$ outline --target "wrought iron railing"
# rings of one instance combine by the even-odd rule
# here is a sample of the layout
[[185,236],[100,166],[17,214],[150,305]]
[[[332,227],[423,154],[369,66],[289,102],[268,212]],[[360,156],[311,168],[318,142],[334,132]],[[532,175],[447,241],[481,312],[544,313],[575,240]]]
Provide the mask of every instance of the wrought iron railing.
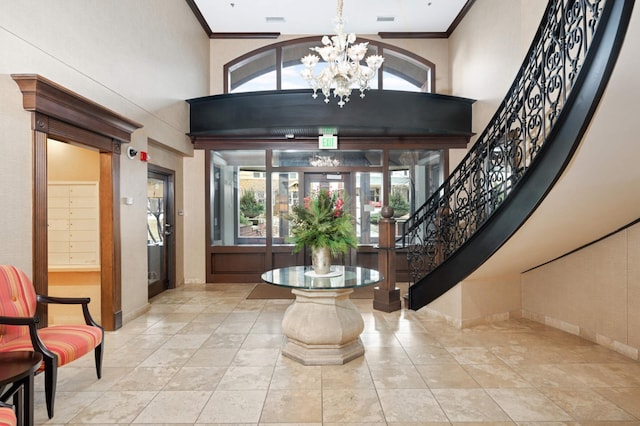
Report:
[[518,184],[531,166],[557,120],[579,74],[607,0],[550,0],[537,33],[510,90],[486,128],[467,155],[444,183],[406,222],[400,241],[408,246],[409,278],[411,286],[443,262],[471,238],[517,188]]

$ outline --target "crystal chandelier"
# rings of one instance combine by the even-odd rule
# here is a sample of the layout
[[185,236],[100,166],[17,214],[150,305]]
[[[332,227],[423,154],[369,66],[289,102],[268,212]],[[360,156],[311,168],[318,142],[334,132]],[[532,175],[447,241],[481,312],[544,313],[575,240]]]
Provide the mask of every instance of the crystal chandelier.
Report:
[[369,82],[374,76],[385,59],[379,55],[371,55],[365,59],[367,66],[360,65],[368,49],[368,42],[354,44],[356,37],[355,33],[344,34],[342,13],[343,5],[343,0],[338,0],[335,35],[330,38],[326,35],[322,39],[323,47],[314,47],[310,50],[317,52],[328,65],[317,75],[314,75],[314,69],[320,58],[314,54],[310,54],[300,59],[306,68],[300,73],[313,90],[313,99],[317,98],[317,91],[321,90],[325,97],[325,103],[329,103],[329,96],[333,87],[333,96],[339,98],[338,104],[341,109],[350,98],[352,87],[358,87],[360,91],[360,97],[365,98],[364,90],[369,89]]

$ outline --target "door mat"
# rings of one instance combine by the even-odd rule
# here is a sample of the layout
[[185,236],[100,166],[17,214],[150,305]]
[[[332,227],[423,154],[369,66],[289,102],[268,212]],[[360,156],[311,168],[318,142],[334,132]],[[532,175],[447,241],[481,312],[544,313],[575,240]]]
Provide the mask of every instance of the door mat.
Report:
[[[255,287],[247,297],[247,299],[294,299],[295,297],[291,292],[291,288],[281,287],[269,284],[259,283]],[[355,288],[353,293],[349,296],[353,299],[373,299],[375,285],[365,287]]]

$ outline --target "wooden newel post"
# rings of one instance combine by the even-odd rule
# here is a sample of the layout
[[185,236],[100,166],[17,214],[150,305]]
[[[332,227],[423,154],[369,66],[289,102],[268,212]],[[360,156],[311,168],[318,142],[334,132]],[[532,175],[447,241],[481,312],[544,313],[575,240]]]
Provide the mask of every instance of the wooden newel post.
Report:
[[396,222],[393,218],[394,209],[388,206],[384,206],[381,211],[381,218],[379,222],[379,237],[378,268],[384,279],[379,286],[374,289],[374,295],[373,308],[385,312],[392,312],[401,309],[400,289],[396,288],[396,269],[395,260],[396,254],[395,231],[395,226]]

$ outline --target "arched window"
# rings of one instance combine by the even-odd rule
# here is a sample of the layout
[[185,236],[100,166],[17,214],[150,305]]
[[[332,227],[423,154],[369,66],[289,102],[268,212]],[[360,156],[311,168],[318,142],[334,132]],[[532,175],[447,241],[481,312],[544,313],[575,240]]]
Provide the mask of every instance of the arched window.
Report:
[[[304,67],[299,60],[310,52],[310,48],[322,45],[318,37],[308,37],[274,44],[257,49],[231,61],[224,66],[225,84],[225,93],[237,93],[253,91],[299,89],[308,88],[308,83],[299,75]],[[403,49],[376,41],[360,39],[358,41],[369,41],[369,50],[367,55],[378,54],[384,56],[385,60],[378,76],[377,84],[372,83],[372,88],[420,92],[435,92],[435,65],[429,61]]]

